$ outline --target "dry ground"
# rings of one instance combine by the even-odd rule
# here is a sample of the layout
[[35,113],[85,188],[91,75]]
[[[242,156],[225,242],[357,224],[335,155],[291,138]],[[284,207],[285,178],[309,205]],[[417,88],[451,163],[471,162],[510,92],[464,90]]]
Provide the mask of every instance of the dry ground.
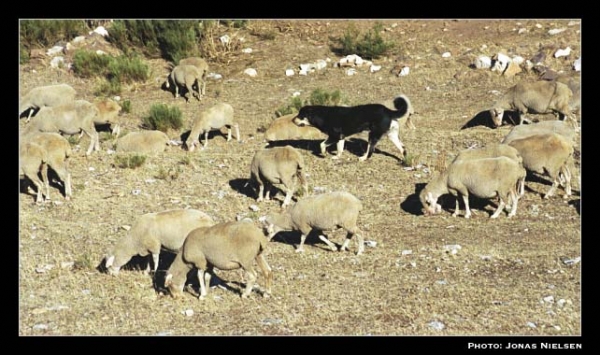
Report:
[[[213,134],[206,149],[190,153],[179,147],[168,147],[164,153],[149,157],[144,165],[135,170],[116,168],[110,137],[102,135],[103,151],[86,158],[87,137],[81,139],[71,160],[73,199],[66,202],[57,187],[51,190],[53,202],[35,206],[32,195],[23,190],[19,194],[19,335],[545,335],[581,335],[581,263],[569,267],[563,260],[581,256],[581,228],[579,183],[570,198],[540,199],[551,183],[546,178],[532,178],[513,218],[488,219],[496,204],[473,200],[476,215],[471,219],[452,218],[453,202],[446,199],[442,215],[423,217],[416,194],[430,179],[434,168],[467,147],[500,141],[511,126],[493,129],[482,124],[460,130],[463,125],[491,106],[500,93],[521,79],[532,80],[535,75],[527,72],[510,79],[491,71],[470,69],[469,65],[478,54],[492,55],[500,51],[529,58],[543,48],[572,47],[570,58],[547,57],[546,64],[555,70],[571,71],[572,62],[581,54],[580,25],[567,26],[569,20],[383,20],[388,29],[382,36],[397,45],[389,56],[374,61],[384,68],[374,74],[362,69],[352,77],[333,67],[304,76],[285,77],[284,71],[320,59],[340,60],[330,49],[331,37],[340,36],[350,23],[365,29],[372,28],[373,21],[251,21],[246,30],[222,29],[223,33],[246,38],[243,47],[253,48],[252,54],[231,53],[225,61],[211,63],[211,71],[224,75],[222,80],[208,82],[204,101],[176,99],[160,87],[168,63],[149,59],[153,74],[147,83],[126,88],[121,96],[132,101],[132,112],[124,117],[127,131],[139,130],[140,119],[154,102],[179,106],[186,122],[184,131],[168,133],[174,140],[187,131],[198,112],[221,100],[232,104],[241,129],[242,143],[228,142],[219,134]],[[297,145],[306,159],[310,192],[346,190],[363,200],[364,212],[359,220],[367,241],[377,242],[357,258],[354,243],[350,252],[331,252],[317,239],[307,241],[305,254],[294,253],[300,236],[290,232],[271,241],[266,256],[275,273],[273,296],[265,299],[256,293],[244,301],[238,295],[243,281],[240,271],[218,272],[228,287],[212,287],[206,300],[198,301],[191,293],[176,301],[160,292],[165,263],[154,279],[138,270],[123,270],[116,278],[96,270],[106,252],[140,214],[175,208],[195,208],[205,211],[219,221],[229,221],[244,216],[254,219],[278,209],[282,197],[260,204],[258,213],[248,207],[255,203],[253,190],[245,186],[253,153],[264,146],[260,129],[270,124],[276,109],[289,103],[294,91],[306,98],[314,89],[339,90],[350,105],[386,101],[402,93],[409,96],[416,111],[414,131],[401,130],[401,139],[419,167],[408,171],[390,141],[383,139],[370,161],[357,161],[366,146],[363,133],[349,143],[341,161],[314,155],[318,141]],[[74,85],[80,98],[92,100],[94,83],[63,71],[32,65],[20,66],[20,95],[35,86],[63,82]],[[399,64],[410,66],[410,75],[400,78],[389,71]],[[445,251],[447,244],[463,247],[454,255]],[[242,73],[250,66],[259,72],[254,79]],[[345,235],[340,232],[330,234],[333,242],[341,243]],[[565,27],[566,31],[552,37],[547,30]]]

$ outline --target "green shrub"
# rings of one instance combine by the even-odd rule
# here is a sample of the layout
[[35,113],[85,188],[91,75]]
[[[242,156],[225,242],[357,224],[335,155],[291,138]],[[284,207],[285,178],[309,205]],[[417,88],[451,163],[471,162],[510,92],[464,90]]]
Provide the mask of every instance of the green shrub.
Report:
[[342,101],[342,96],[340,91],[336,90],[331,92],[318,88],[313,90],[307,100],[303,100],[298,96],[292,97],[290,102],[287,106],[283,106],[276,110],[276,117],[280,117],[285,115],[297,113],[300,109],[302,107],[306,105],[319,105],[334,106],[339,105]]
[[19,45],[20,54],[19,61],[20,64],[25,64],[29,62],[30,58],[29,51],[22,42]]
[[124,155],[116,155],[114,159],[115,159],[115,165],[120,168],[128,168],[133,169],[139,167],[145,163],[146,159],[146,155],[134,154],[126,154]]
[[126,83],[130,83],[136,81],[140,81],[142,82],[148,79],[149,75],[149,69],[148,67],[141,58],[136,56],[132,57],[121,55],[122,56],[115,57],[108,65],[109,78],[116,78],[119,82]]
[[124,100],[121,104],[121,111],[124,113],[131,113],[131,101],[129,100]]
[[74,52],[72,68],[74,73],[80,77],[84,78],[103,77],[107,76],[109,73],[109,65],[114,59],[114,57],[104,54],[98,54],[92,51],[78,50]]
[[157,130],[165,132],[171,128],[176,130],[181,128],[183,125],[182,114],[179,108],[174,106],[170,107],[164,104],[153,104],[150,108],[148,115],[142,118],[143,126],[148,129]]
[[115,57],[105,54],[98,54],[92,51],[78,50],[74,53],[73,60],[73,70],[75,74],[83,78],[100,77],[104,77],[110,80],[115,80],[122,83],[127,83],[135,81],[145,81],[149,76],[149,68],[140,57],[135,56],[131,57],[127,55],[122,55]]
[[383,28],[382,24],[376,23],[372,29],[361,35],[360,31],[352,25],[347,29],[341,38],[335,38],[331,39],[340,47],[332,46],[332,51],[342,56],[355,54],[370,60],[378,58],[383,55],[394,46],[393,43],[387,42],[381,37],[380,33]]
[[28,20],[20,20],[19,27],[19,35],[20,43],[29,49],[34,48],[40,48],[51,47],[60,41],[69,41],[78,36],[87,32],[85,21],[81,20],[43,20],[32,19]]
[[95,89],[93,93],[97,96],[111,96],[120,94],[122,89],[121,84],[118,80],[115,79],[107,80],[102,79],[99,83]]

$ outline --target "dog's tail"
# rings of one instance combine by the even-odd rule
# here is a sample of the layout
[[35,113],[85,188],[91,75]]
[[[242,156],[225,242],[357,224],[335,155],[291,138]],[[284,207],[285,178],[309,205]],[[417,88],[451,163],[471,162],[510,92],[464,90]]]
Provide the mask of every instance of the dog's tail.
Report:
[[414,112],[412,105],[409,99],[406,95],[402,94],[393,100],[394,106],[396,109],[395,119],[401,119],[406,118],[406,126],[411,129],[415,129],[414,125],[411,121],[410,117]]

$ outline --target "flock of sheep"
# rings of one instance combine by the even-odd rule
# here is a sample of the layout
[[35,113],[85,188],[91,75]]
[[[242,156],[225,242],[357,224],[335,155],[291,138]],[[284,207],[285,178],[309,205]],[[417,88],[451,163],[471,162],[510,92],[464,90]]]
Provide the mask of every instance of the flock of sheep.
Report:
[[[280,231],[298,231],[302,235],[296,252],[303,252],[305,239],[314,230],[333,252],[339,250],[324,233],[341,227],[348,233],[340,251],[347,250],[351,239],[356,235],[357,255],[364,253],[364,239],[358,223],[362,202],[350,193],[339,191],[309,196],[305,176],[305,167],[302,155],[295,147],[269,147],[256,151],[250,165],[250,183],[258,187],[257,201],[269,200],[275,186],[281,186],[285,196],[280,213],[272,213],[261,219],[264,230],[247,220],[217,223],[204,212],[192,209],[178,209],[146,214],[139,217],[129,232],[108,251],[104,259],[107,272],[115,274],[136,255],[145,256],[151,255],[153,271],[157,270],[161,249],[178,254],[166,273],[165,286],[174,298],[182,293],[188,272],[196,268],[200,289],[200,298],[205,297],[214,268],[222,270],[243,269],[246,273],[246,285],[240,296],[249,297],[258,277],[253,265],[255,260],[266,281],[265,297],[271,293],[273,273],[264,256],[269,241]],[[489,111],[496,126],[501,125],[504,111],[518,111],[520,120],[501,143],[461,151],[445,170],[434,176],[419,194],[425,216],[442,212],[438,199],[449,193],[457,198],[453,216],[459,215],[459,196],[463,200],[466,218],[470,218],[469,196],[499,200],[497,210],[489,217],[496,218],[506,209],[510,218],[516,214],[519,197],[524,196],[527,171],[548,176],[553,184],[543,198],[551,197],[560,185],[565,189],[565,198],[570,196],[574,147],[579,128],[570,103],[573,95],[568,86],[556,81],[541,81],[533,83],[521,83],[508,90]],[[118,116],[121,109],[117,102],[108,99],[91,102],[76,99],[75,90],[66,83],[35,88],[21,98],[19,115],[29,120],[20,136],[20,173],[33,183],[37,189],[36,204],[49,198],[48,167],[52,168],[63,182],[65,198],[72,198],[71,179],[67,160],[72,153],[69,142],[62,135],[85,134],[91,138],[86,156],[100,149],[96,125],[110,125],[113,135],[119,136]],[[234,119],[234,108],[226,103],[219,103],[199,114],[184,145],[190,153],[198,146],[202,137],[206,148],[209,131],[227,128],[229,142],[234,129],[236,140],[240,140],[239,128]],[[205,91],[205,82],[208,65],[202,58],[187,58],[172,69],[163,87],[171,89],[176,97],[190,93],[199,100]],[[116,151],[149,153],[163,151],[170,140],[165,133],[157,131],[130,132],[117,140]],[[299,127],[292,122],[294,114],[275,119],[264,135],[267,141],[306,139],[325,139],[323,133],[313,127]],[[557,112],[559,120],[525,124],[524,113],[544,113]],[[293,202],[294,195],[301,188],[304,194]]]

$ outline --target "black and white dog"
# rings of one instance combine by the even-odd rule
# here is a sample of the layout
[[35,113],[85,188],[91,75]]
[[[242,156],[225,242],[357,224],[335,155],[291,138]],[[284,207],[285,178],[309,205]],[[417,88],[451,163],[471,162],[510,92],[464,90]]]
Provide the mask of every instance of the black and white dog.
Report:
[[406,152],[398,136],[399,128],[398,119],[407,117],[406,125],[414,127],[410,121],[410,115],[414,112],[409,99],[404,95],[400,95],[393,100],[396,110],[392,110],[381,104],[367,104],[350,107],[310,105],[301,108],[293,121],[297,125],[302,126],[307,125],[315,127],[327,135],[327,139],[320,144],[321,154],[325,156],[327,147],[337,142],[337,154],[334,158],[340,158],[344,148],[344,141],[346,137],[365,131],[369,131],[367,151],[358,160],[363,161],[372,156],[375,146],[385,133],[398,149],[404,159]]

